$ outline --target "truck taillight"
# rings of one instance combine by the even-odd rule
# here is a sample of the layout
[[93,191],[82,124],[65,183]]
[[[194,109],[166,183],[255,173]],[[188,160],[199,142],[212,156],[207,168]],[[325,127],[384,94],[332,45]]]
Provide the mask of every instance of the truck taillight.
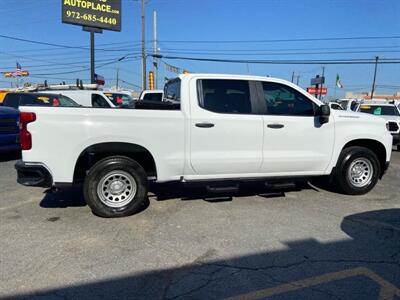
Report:
[[27,124],[28,124],[35,121],[36,117],[35,113],[27,112],[21,112],[20,115],[20,137],[21,149],[24,150],[30,150],[32,147],[32,138],[31,134],[27,129]]

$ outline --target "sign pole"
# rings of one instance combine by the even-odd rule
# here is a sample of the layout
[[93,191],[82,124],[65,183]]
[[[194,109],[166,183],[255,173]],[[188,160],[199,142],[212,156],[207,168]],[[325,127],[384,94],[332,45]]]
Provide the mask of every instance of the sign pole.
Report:
[[90,64],[91,82],[92,84],[95,83],[95,33],[92,29],[92,31],[90,31]]

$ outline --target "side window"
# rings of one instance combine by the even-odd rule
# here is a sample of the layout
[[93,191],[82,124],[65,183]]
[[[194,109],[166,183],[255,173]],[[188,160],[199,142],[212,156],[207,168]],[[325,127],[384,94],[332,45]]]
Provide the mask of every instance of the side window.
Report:
[[245,80],[204,79],[200,81],[199,88],[199,94],[200,106],[205,109],[213,112],[220,113],[243,114],[251,114],[252,110],[250,96],[249,82]]
[[314,109],[315,104],[309,99],[304,95],[292,88],[288,86],[277,83],[269,82],[262,82],[263,86],[264,98],[266,105],[268,115],[282,115],[305,116],[314,116]]
[[23,94],[25,95],[21,95],[20,104],[20,106],[28,106],[32,105],[32,106],[36,105],[40,105],[41,103],[41,101],[37,100],[34,96],[27,94]]
[[4,100],[3,106],[13,107],[14,108],[18,108],[19,106],[19,100],[20,96],[17,94],[7,94]]
[[92,94],[92,106],[95,108],[110,108],[110,106],[107,102],[101,95],[97,94]]

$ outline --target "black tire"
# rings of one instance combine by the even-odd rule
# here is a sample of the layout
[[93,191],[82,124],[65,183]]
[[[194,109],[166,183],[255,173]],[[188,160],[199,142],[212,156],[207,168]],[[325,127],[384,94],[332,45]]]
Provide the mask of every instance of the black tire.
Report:
[[[147,195],[148,189],[147,176],[145,171],[140,164],[129,158],[121,156],[111,156],[103,159],[96,163],[89,171],[85,179],[84,186],[84,196],[87,203],[95,215],[106,218],[125,217],[139,212],[145,208],[148,203],[148,199]],[[126,193],[129,193],[129,184],[124,183],[134,180],[132,183],[135,187],[137,191],[128,197],[132,199],[127,204],[120,207],[114,207],[106,204],[107,201],[111,203],[104,195],[101,190],[100,184],[105,186],[109,182],[114,182],[119,179],[112,180],[114,176],[118,178],[118,174],[125,175],[130,181],[123,182],[123,180],[119,181],[117,187],[121,181],[125,186],[126,184]],[[112,202],[117,206],[120,204],[115,201],[119,201],[119,199]],[[118,195],[110,194],[111,197],[119,197]],[[123,192],[121,200],[125,195]],[[104,179],[111,177],[111,179]]]
[[[367,193],[377,184],[379,177],[381,173],[381,166],[376,154],[367,148],[355,146],[354,147],[350,147],[343,150],[339,157],[335,171],[333,175],[333,184],[337,187],[339,192],[350,195],[362,195]],[[370,180],[365,180],[364,186],[358,186],[352,180],[348,173],[351,166],[353,162],[360,161],[360,159],[364,161],[368,161],[372,170],[367,171],[363,174],[371,174]],[[363,181],[363,176],[359,180]],[[368,175],[364,176],[368,179]]]

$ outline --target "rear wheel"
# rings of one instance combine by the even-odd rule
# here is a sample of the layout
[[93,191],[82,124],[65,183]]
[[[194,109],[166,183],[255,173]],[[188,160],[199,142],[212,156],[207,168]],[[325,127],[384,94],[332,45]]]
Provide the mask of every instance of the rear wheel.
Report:
[[103,159],[96,163],[90,170],[86,177],[84,185],[84,193],[86,201],[94,214],[103,217],[122,217],[131,215],[143,209],[148,202],[147,193],[147,177],[143,168],[135,161],[126,157],[115,156]]
[[363,147],[350,147],[343,150],[339,158],[334,176],[334,181],[339,189],[340,192],[351,195],[360,195],[368,193],[376,184],[379,178],[379,175],[381,171],[381,167],[378,159],[375,153],[368,149]]

